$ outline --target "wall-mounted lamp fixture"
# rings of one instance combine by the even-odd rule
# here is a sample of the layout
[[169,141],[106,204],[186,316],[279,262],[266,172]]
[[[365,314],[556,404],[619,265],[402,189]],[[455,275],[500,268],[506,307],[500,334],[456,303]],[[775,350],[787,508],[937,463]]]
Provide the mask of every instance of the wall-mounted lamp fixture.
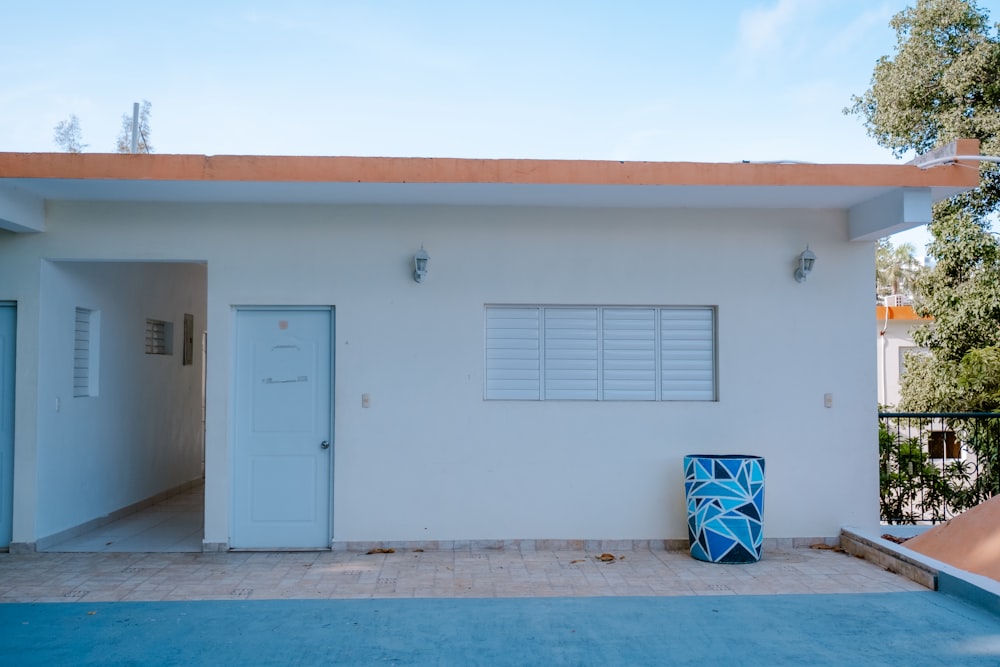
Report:
[[813,268],[816,259],[816,255],[810,251],[808,245],[807,245],[806,249],[799,255],[797,268],[794,273],[794,276],[797,282],[804,282],[806,278]]
[[414,270],[413,277],[416,282],[421,283],[427,274],[427,265],[430,258],[428,254],[423,247],[422,244],[420,250],[413,256],[414,266]]

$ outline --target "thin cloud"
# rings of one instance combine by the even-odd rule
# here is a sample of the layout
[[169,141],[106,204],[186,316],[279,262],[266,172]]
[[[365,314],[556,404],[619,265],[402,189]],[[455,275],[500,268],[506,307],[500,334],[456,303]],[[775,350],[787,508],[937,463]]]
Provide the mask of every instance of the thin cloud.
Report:
[[825,56],[833,56],[849,52],[858,45],[864,43],[865,39],[873,30],[888,31],[889,22],[894,12],[884,5],[882,7],[865,11],[857,17],[848,25],[831,38],[822,49]]
[[767,50],[773,50],[780,47],[794,22],[803,9],[815,4],[814,0],[780,0],[771,7],[759,7],[746,10],[740,15],[738,30],[738,42],[742,52],[758,53]]

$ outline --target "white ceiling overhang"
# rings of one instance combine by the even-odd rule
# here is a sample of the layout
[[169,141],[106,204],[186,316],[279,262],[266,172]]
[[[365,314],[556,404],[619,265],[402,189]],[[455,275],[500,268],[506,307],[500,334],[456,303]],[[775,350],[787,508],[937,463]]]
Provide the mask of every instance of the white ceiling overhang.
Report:
[[5,229],[17,232],[35,232],[44,231],[44,197],[35,192],[11,183],[0,183],[0,229]]
[[870,240],[930,222],[931,203],[962,191],[958,188],[909,188],[846,186],[577,185],[378,183],[201,182],[60,179],[7,179],[0,182],[0,227],[17,232],[44,231],[44,201],[207,203],[456,206],[525,206],[595,208],[782,209],[847,209],[851,240]]
[[352,158],[348,157],[115,155],[99,154],[0,154],[0,228],[18,232],[44,231],[44,213],[46,201],[125,202],[436,206],[516,206],[586,208],[703,209],[802,209],[846,211],[851,240],[870,240],[930,221],[930,204],[975,187],[979,175],[952,165],[924,171],[910,165],[864,165],[645,163],[599,161],[471,160],[440,158]]

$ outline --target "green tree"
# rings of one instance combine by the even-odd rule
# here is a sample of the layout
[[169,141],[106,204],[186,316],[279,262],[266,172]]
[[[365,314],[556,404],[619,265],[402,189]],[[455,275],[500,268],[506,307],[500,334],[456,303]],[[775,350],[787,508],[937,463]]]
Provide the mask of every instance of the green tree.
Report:
[[82,133],[78,118],[75,114],[71,114],[69,119],[61,121],[54,127],[54,141],[64,152],[77,153],[82,152],[88,145],[82,143]]
[[[958,138],[978,138],[983,154],[1000,153],[1000,41],[986,14],[973,0],[917,0],[916,5],[897,14],[891,21],[897,40],[895,55],[878,59],[869,88],[846,111],[861,117],[870,136],[900,157],[909,152],[922,153]],[[912,284],[917,312],[935,320],[915,333],[914,341],[930,350],[930,354],[910,357],[902,384],[900,408],[914,410],[961,410],[983,405],[981,396],[974,395],[973,383],[959,383],[961,361],[969,352],[1000,345],[1000,250],[990,230],[990,216],[1000,209],[1000,172],[996,164],[983,165],[979,188],[935,205],[928,253],[935,261],[934,268],[917,275]]]
[[1000,347],[993,346],[985,348],[971,350],[964,356],[959,364],[958,384],[970,397],[969,409],[978,411],[992,410],[1000,404]]
[[[139,114],[139,133],[137,139],[137,153],[151,153],[155,150],[150,142],[151,132],[149,122],[151,110],[151,103],[147,100],[143,100]],[[133,113],[124,113],[122,117],[122,125],[116,143],[116,153],[131,153]]]
[[[920,154],[958,138],[978,138],[984,154],[997,154],[1000,144],[1000,43],[986,13],[972,0],[917,0],[916,6],[896,14],[890,23],[896,34],[897,45],[894,57],[884,56],[877,61],[869,90],[853,99],[853,105],[845,111],[862,117],[869,135],[900,157],[911,151]],[[967,211],[979,219],[995,210],[1000,202],[1000,174],[995,164],[982,169],[982,186],[939,208],[945,211]]]
[[917,329],[912,336],[917,344],[930,350],[931,354],[907,359],[907,373],[902,379],[900,407],[907,410],[932,411],[994,410],[1000,408],[1000,395],[982,393],[983,380],[973,380],[972,369],[984,367],[971,359],[963,372],[962,363],[970,355],[1000,345],[1000,247],[995,236],[970,214],[958,212],[938,216],[930,226],[934,237],[927,250],[937,261],[934,267],[917,278],[915,285],[917,313],[935,318],[933,322]]

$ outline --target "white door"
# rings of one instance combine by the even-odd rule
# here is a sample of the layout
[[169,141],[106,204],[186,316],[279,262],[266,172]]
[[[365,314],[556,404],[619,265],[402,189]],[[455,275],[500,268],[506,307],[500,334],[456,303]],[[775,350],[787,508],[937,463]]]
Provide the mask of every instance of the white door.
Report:
[[330,548],[331,539],[332,493],[332,360],[331,356],[332,310],[279,310],[245,309],[237,311],[236,330],[234,482],[234,523],[231,546],[237,548]]
[[16,310],[13,305],[0,303],[0,547],[6,547],[10,544],[12,536],[13,470],[14,432],[13,427],[14,405],[14,379],[16,320]]

